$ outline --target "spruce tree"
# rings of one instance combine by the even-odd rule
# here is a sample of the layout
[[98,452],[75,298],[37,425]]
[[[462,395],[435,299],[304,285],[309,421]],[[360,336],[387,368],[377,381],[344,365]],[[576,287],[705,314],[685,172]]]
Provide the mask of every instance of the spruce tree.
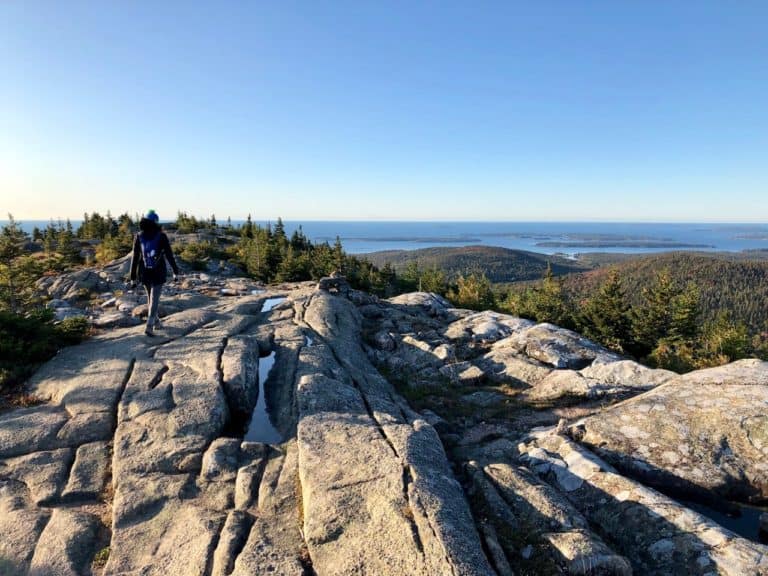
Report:
[[4,308],[14,312],[18,312],[18,302],[17,293],[19,287],[18,259],[23,255],[23,246],[26,240],[26,235],[9,212],[8,217],[9,222],[0,231],[0,277],[3,285],[2,296],[0,300]]
[[620,277],[616,271],[612,271],[597,293],[584,304],[578,318],[581,330],[585,335],[614,350],[623,353],[632,347],[632,325],[630,315],[630,307],[627,301]]
[[676,294],[676,289],[670,277],[669,272],[665,270],[657,273],[653,283],[641,291],[641,304],[633,310],[634,353],[638,356],[645,356],[655,349],[660,340],[668,335],[672,316],[671,304]]

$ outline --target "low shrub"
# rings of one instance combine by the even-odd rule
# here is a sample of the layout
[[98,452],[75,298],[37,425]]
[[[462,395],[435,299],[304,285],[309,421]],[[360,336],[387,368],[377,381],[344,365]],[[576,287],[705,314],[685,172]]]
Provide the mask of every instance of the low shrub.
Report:
[[54,326],[52,311],[40,309],[24,315],[16,314],[5,311],[0,312],[0,392],[5,393],[11,392],[30,376],[39,365],[52,357],[62,347],[80,342],[86,337],[88,329],[86,318],[69,318]]

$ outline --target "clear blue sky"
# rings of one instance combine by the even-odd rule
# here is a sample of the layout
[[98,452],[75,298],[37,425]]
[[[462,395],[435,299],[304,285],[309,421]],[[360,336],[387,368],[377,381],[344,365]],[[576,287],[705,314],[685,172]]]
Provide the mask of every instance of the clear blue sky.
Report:
[[226,218],[345,219],[768,221],[768,2],[638,1],[416,2],[368,1],[131,2],[6,0],[0,4],[0,209],[22,219],[80,216],[84,211],[142,212],[150,206],[169,219],[179,210]]

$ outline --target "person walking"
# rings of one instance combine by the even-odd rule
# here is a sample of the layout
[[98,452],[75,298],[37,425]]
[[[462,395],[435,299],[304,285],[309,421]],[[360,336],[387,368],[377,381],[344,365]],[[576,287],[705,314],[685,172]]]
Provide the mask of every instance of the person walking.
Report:
[[170,264],[173,270],[173,278],[174,282],[178,280],[179,271],[168,238],[159,225],[159,215],[151,208],[139,222],[140,231],[136,236],[134,241],[130,272],[130,284],[135,285],[137,277],[144,286],[148,296],[148,312],[145,333],[148,337],[154,336],[154,329],[160,327],[158,312],[159,303],[163,285],[166,281],[167,273],[166,259]]

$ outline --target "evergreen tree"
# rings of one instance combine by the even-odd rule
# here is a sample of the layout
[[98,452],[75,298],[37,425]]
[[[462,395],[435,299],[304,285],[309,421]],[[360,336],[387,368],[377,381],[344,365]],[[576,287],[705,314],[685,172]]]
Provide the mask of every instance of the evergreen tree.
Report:
[[337,234],[333,249],[333,264],[334,270],[339,272],[343,274],[345,273],[345,254],[343,250],[342,244],[339,236]]
[[278,217],[273,233],[273,241],[282,253],[288,245],[288,239],[285,231],[285,227],[281,217]]
[[618,273],[614,271],[609,276],[596,295],[586,301],[579,315],[578,322],[582,331],[585,335],[610,348],[622,353],[632,347],[632,325],[630,315],[630,308]]
[[670,323],[668,337],[678,341],[691,342],[699,336],[700,332],[700,325],[699,321],[700,313],[699,296],[700,294],[697,286],[690,282],[684,289],[676,293],[671,303],[670,318]]
[[472,273],[466,277],[460,275],[457,280],[457,288],[448,292],[448,299],[458,307],[479,310],[485,310],[494,308],[495,304],[495,297],[491,288],[490,280],[483,274],[476,274]]
[[53,222],[51,221],[46,227],[43,238],[43,247],[46,254],[50,255],[57,251],[57,247],[58,231]]
[[747,327],[744,323],[734,323],[727,312],[721,312],[715,320],[706,324],[702,331],[701,342],[698,348],[696,362],[697,368],[722,365],[740,359],[748,357],[758,350],[753,350]]
[[421,287],[424,291],[436,293],[444,296],[448,290],[448,283],[446,274],[435,266],[425,270],[421,274],[420,281]]
[[419,267],[418,261],[412,260],[407,263],[405,268],[399,276],[399,283],[400,289],[404,292],[417,291],[421,291],[420,283],[421,277],[421,271]]
[[4,289],[1,293],[0,302],[4,308],[13,312],[18,312],[18,297],[17,293],[20,289],[21,280],[18,262],[23,253],[23,247],[26,240],[26,235],[9,212],[8,222],[0,231],[0,280]]
[[80,259],[80,247],[75,237],[71,221],[67,218],[65,227],[59,230],[57,241],[57,250],[63,257],[66,264],[71,265],[79,264]]
[[277,271],[275,278],[277,282],[299,281],[309,279],[308,268],[308,260],[305,254],[297,253],[294,251],[293,247],[289,245]]
[[668,335],[672,319],[671,304],[677,292],[667,270],[656,273],[654,281],[651,285],[643,289],[641,295],[641,304],[633,309],[632,315],[635,347],[634,353],[638,356],[645,356],[657,347],[658,342]]
[[514,315],[535,320],[539,322],[549,322],[562,327],[571,328],[575,327],[573,316],[562,286],[562,281],[554,276],[550,265],[548,265],[544,278],[539,286],[530,287],[519,293],[510,293],[504,305],[505,309]]
[[241,237],[252,239],[254,236],[254,228],[250,214],[248,214],[246,221],[242,228],[241,233]]
[[386,262],[379,273],[379,279],[376,286],[380,286],[378,294],[389,297],[395,294],[398,283],[398,277],[393,267],[390,262]]
[[301,226],[299,226],[293,233],[290,240],[290,244],[294,250],[300,252],[308,250],[310,247],[310,243],[305,235]]

